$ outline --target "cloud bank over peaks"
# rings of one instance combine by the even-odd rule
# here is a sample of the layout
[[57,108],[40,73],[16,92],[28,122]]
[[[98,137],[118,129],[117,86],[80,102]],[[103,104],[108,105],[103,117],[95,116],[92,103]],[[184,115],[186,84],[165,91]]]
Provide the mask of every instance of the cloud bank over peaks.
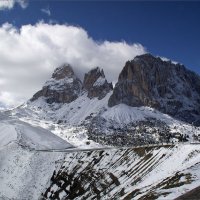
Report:
[[3,10],[9,10],[13,8],[15,8],[13,7],[17,4],[20,5],[23,9],[27,7],[28,3],[26,0],[0,0],[0,11]]
[[140,44],[128,44],[125,42],[119,42],[105,41],[101,42],[93,40],[83,28],[68,25],[50,24],[42,22],[33,25],[24,25],[19,29],[15,28],[12,24],[5,23],[0,28],[0,99],[1,102],[8,106],[12,106],[17,105],[28,99],[37,91],[41,88],[44,83],[51,75],[55,68],[64,63],[68,63],[72,65],[77,76],[82,79],[84,74],[92,68],[98,66],[104,69],[106,75],[109,81],[116,81],[126,61],[132,59],[137,55],[144,54],[146,51],[144,47]]

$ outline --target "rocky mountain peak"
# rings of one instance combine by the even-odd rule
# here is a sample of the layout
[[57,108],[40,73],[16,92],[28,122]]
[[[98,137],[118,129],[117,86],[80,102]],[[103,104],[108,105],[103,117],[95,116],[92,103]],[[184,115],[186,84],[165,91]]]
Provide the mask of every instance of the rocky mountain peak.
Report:
[[113,83],[108,83],[108,82],[105,77],[105,75],[103,69],[101,71],[99,67],[96,67],[85,74],[83,83],[83,87],[88,91],[88,97],[91,98],[98,97],[98,99],[101,99],[105,97],[107,93],[111,91],[113,89],[112,84]]
[[133,61],[138,62],[143,62],[141,61],[150,63],[155,62],[162,61],[162,59],[158,57],[154,57],[152,54],[148,53],[147,53],[145,54],[144,54],[137,56],[133,59]]
[[98,78],[103,77],[101,78],[105,79],[105,76],[103,70],[99,70],[101,69],[98,67],[97,67],[93,69],[89,71],[89,72],[85,74],[83,84],[85,89],[87,89],[91,88]]
[[126,63],[118,78],[118,82],[115,86],[113,93],[109,100],[108,105],[111,107],[118,104],[123,103],[133,107],[138,106],[147,106],[155,108],[162,112],[187,122],[200,122],[200,77],[194,73],[187,69],[182,65],[178,64],[174,64],[170,61],[164,61],[157,57],[155,57],[150,54],[144,54],[136,57],[131,61],[126,62]]
[[78,98],[78,97],[82,91],[82,83],[76,76],[71,66],[69,65],[63,65],[60,67],[56,68],[53,74],[51,79],[50,79],[44,84],[43,89],[39,91],[32,97],[31,101],[34,101],[41,97],[43,97],[46,99],[47,103],[69,103],[73,101]]
[[65,64],[55,69],[54,73],[52,74],[52,78],[58,80],[63,79],[67,77],[69,78],[73,78],[74,74],[75,75],[73,70],[71,66],[69,64]]

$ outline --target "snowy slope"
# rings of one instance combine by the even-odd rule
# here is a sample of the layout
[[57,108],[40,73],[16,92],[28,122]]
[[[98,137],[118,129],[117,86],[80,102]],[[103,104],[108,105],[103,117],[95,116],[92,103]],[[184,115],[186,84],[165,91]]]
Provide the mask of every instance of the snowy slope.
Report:
[[[11,111],[11,114],[22,121],[29,123],[35,126],[39,126],[50,131],[75,146],[80,147],[91,147],[100,146],[96,143],[104,144],[102,145],[126,146],[125,143],[118,142],[112,143],[113,139],[116,135],[123,137],[128,133],[131,133],[131,137],[135,137],[134,140],[129,137],[126,141],[132,141],[132,143],[126,145],[132,146],[138,141],[146,143],[150,141],[154,143],[159,141],[164,143],[169,134],[173,135],[177,133],[188,135],[188,140],[191,141],[193,140],[192,134],[200,135],[200,128],[191,125],[180,121],[149,107],[131,107],[124,104],[120,104],[112,107],[108,107],[107,103],[111,93],[107,94],[103,99],[93,98],[91,99],[87,97],[87,93],[84,93],[71,103],[64,103],[66,104],[56,103],[50,104],[46,103],[45,98],[40,98],[32,102],[29,102],[18,108]],[[98,142],[99,133],[102,136],[113,135],[113,137],[104,139]],[[164,131],[164,136],[159,134]],[[144,127],[146,130],[146,134],[143,130]]]
[[57,173],[53,176],[48,188],[43,194],[46,199],[58,199],[64,198],[81,200],[79,199],[99,199],[103,200],[112,199],[136,199],[165,199],[167,200],[175,198],[189,190],[194,188],[200,185],[200,166],[199,162],[200,158],[200,145],[180,145],[172,147],[142,148],[108,149],[110,150],[87,152],[79,152],[69,153],[66,157]]
[[7,200],[7,199],[22,200],[37,200],[46,186],[46,185],[50,179],[51,175],[56,168],[59,164],[59,161],[64,159],[64,153],[48,152],[44,152],[30,151],[14,143],[15,144],[5,146],[5,147],[0,149],[0,199]]
[[[38,199],[42,194],[46,198],[66,197],[68,191],[71,199],[109,199],[113,198],[118,199],[147,199],[157,197],[161,199],[173,198],[186,191],[199,185],[199,173],[200,145],[189,145],[193,134],[200,135],[200,128],[182,122],[149,107],[131,107],[124,104],[108,107],[108,101],[112,93],[110,92],[100,100],[94,97],[89,98],[87,91],[83,90],[80,82],[77,92],[70,77],[59,80],[51,79],[44,85],[56,93],[52,96],[44,95],[46,90],[42,90],[32,100],[17,108],[0,114],[0,198],[19,199]],[[173,138],[177,134],[188,135],[188,143],[173,147],[141,148],[136,149],[128,148],[97,151],[95,148],[107,145],[128,147],[144,144],[166,142],[169,136]],[[60,101],[60,97],[70,96],[72,91],[77,94],[73,101]],[[101,78],[95,81],[95,86],[100,86],[105,83],[105,79]],[[81,152],[76,149],[68,150],[73,147],[94,150],[89,152]],[[52,152],[59,149],[69,151],[65,152]],[[54,101],[58,96],[59,101]],[[62,94],[56,95],[62,90]],[[65,95],[66,89],[69,94]]]
[[0,148],[1,148],[11,143],[16,143],[24,147],[26,147],[32,149],[62,149],[69,148],[73,147],[73,146],[55,135],[49,131],[44,129],[40,127],[35,127],[28,124],[27,123],[15,120],[9,120],[5,121],[1,121],[0,124]]
[[0,199],[32,199],[36,200],[44,189],[46,184],[49,180],[50,176],[53,172],[58,164],[57,161],[64,158],[64,153],[46,152],[42,152],[37,150],[44,150],[65,149],[72,148],[73,146],[54,134],[47,130],[37,126],[33,126],[25,122],[19,120],[4,113],[0,115],[0,180]]
[[4,123],[0,123],[0,147],[6,146],[7,145],[11,142],[17,141],[17,133],[14,126]]
[[[193,140],[193,134],[200,135],[200,129],[191,125],[181,121],[167,115],[162,113],[163,110],[158,111],[149,107],[132,107],[138,104],[129,104],[125,101],[123,105],[121,101],[116,100],[126,94],[126,79],[129,80],[125,75],[124,80],[124,86],[118,92],[117,88],[120,84],[120,81],[112,91],[112,84],[107,83],[104,73],[97,67],[86,74],[83,83],[77,77],[70,65],[63,65],[55,70],[51,78],[45,84],[42,89],[35,94],[27,103],[11,111],[10,114],[17,119],[35,126],[39,126],[52,132],[63,139],[77,147],[82,147],[86,146],[95,147],[99,143],[103,145],[124,146],[132,146],[142,144],[165,142],[176,140],[175,136],[180,135],[190,141]],[[171,109],[175,112],[180,103],[185,98],[184,93],[184,81],[173,71],[177,68],[177,72],[184,67],[172,65],[170,62],[163,62],[149,54],[134,58],[134,62],[139,65],[144,62],[151,63],[145,67],[150,70],[152,64],[155,68],[155,71],[159,72],[165,69],[170,63],[172,74],[173,82],[176,87],[177,91],[171,86],[171,82],[163,82],[166,87],[173,88],[173,94],[171,98],[167,92],[166,97],[167,101],[162,103]],[[198,115],[198,106],[187,100],[187,105],[192,108],[188,108],[184,103],[181,108],[177,110],[181,112],[187,108],[187,112],[182,113],[184,117],[192,120],[190,110]],[[160,85],[157,87],[157,81],[153,80],[158,91],[155,94],[162,89],[164,93],[165,91]],[[143,80],[149,79],[147,86],[151,81],[151,77],[148,77],[148,70]],[[132,101],[134,97],[132,93],[124,99]],[[111,100],[114,104],[110,108],[108,105]],[[194,82],[189,79],[188,86],[191,90],[190,83]],[[142,72],[143,66],[138,72],[142,77]],[[137,105],[146,105],[154,107],[150,104],[145,103]],[[128,70],[128,64],[121,72]],[[159,77],[162,79],[165,75],[161,73]],[[183,78],[186,72],[183,70],[184,73],[180,75]],[[194,79],[199,79],[193,73]],[[181,88],[178,88],[179,82],[181,82]],[[142,90],[139,85],[137,90]],[[154,71],[150,75],[154,77]],[[195,102],[198,99],[195,95]],[[134,87],[134,83],[129,87]],[[176,102],[178,97],[180,102]],[[157,68],[162,70],[156,70]],[[177,78],[182,80],[176,80]]]
[[190,145],[192,144],[163,147],[129,148],[86,151],[58,152],[30,151],[14,144],[5,146],[0,152],[0,199],[19,199],[34,200],[39,199],[42,195],[48,199],[59,199],[55,197],[66,197],[68,192],[70,199],[112,199],[145,199],[172,199],[200,185],[200,167],[199,163],[200,157],[200,145]]
[[177,120],[170,116],[166,114],[164,114],[160,112],[155,109],[148,107],[131,107],[124,104],[120,104],[108,109],[101,116],[107,121],[112,123],[116,125],[122,126],[122,127],[134,122],[144,121],[146,120],[147,121],[151,119],[155,119],[163,122],[167,124],[172,132],[174,131],[179,132],[183,134],[187,134],[192,137],[192,133],[200,134],[200,129],[199,127],[195,127],[191,125],[181,121]]
[[62,120],[66,123],[65,124],[78,126],[82,124],[88,116],[92,115],[96,115],[100,112],[105,108],[107,107],[107,103],[111,93],[107,94],[107,96],[101,100],[98,100],[98,98],[89,99],[87,96],[87,92],[75,100],[73,102],[64,104],[57,104],[59,103],[50,104],[46,103],[45,99],[44,98],[40,98],[37,100],[33,102],[28,102],[28,104],[23,106],[25,109],[22,108],[15,111],[16,112],[20,115],[25,111],[24,116],[27,117],[30,115],[30,118],[34,113],[37,117],[57,122],[58,120]]
[[74,101],[70,103],[62,104],[55,103],[51,104],[46,103],[45,98],[40,98],[33,102],[29,102],[11,111],[7,114],[17,119],[33,126],[38,126],[48,130],[65,140],[74,146],[85,148],[89,148],[97,147],[102,146],[93,141],[88,139],[87,132],[87,128],[83,125],[88,117],[93,117],[104,111],[107,106],[107,101],[111,94],[107,94],[107,96],[101,100],[96,99],[98,98],[89,99],[85,93]]

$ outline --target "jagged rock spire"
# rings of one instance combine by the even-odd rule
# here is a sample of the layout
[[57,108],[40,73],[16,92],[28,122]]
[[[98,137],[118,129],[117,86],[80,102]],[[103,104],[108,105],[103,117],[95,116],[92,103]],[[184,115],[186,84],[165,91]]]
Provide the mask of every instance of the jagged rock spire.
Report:
[[52,74],[52,78],[58,80],[63,79],[67,77],[69,78],[73,78],[75,76],[74,72],[72,68],[69,64],[63,64],[63,65],[55,69],[54,73]]
[[112,84],[113,83],[108,83],[105,77],[105,75],[103,69],[101,71],[99,67],[97,67],[91,70],[87,73],[85,75],[83,83],[83,87],[88,91],[88,97],[91,98],[98,97],[98,99],[101,99],[105,97],[107,93],[108,93],[113,89]]
[[71,66],[66,64],[58,68],[56,68],[53,74],[51,79],[46,82],[42,89],[38,92],[32,97],[31,101],[33,101],[39,98],[39,97],[43,97],[46,99],[47,103],[69,103],[77,99],[82,90],[82,85],[81,81],[77,78]]

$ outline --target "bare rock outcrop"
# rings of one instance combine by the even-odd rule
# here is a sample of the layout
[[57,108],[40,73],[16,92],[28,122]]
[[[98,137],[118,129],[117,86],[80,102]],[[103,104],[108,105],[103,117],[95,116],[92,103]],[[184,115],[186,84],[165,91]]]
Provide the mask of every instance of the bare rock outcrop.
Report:
[[87,73],[85,75],[83,83],[83,87],[88,91],[88,97],[91,98],[98,97],[99,100],[103,98],[113,89],[112,84],[113,83],[108,83],[108,81],[106,80],[104,72],[98,67],[94,69],[93,69]]
[[126,62],[125,66],[119,76],[118,81],[110,98],[108,104],[111,107],[118,104],[123,103],[133,107],[142,106],[147,106],[152,107],[162,112],[170,115],[186,122],[200,124],[200,77],[192,71],[186,69],[183,65],[175,64],[170,61],[164,61],[157,57],[155,57],[149,54],[145,54],[140,56],[135,57],[135,59],[131,61]]
[[82,90],[82,83],[76,76],[71,66],[66,64],[56,69],[53,74],[51,79],[46,82],[42,89],[43,90],[38,91],[32,98],[31,101],[33,101],[39,98],[40,97],[45,97],[47,103],[69,103],[77,99],[80,94]]

